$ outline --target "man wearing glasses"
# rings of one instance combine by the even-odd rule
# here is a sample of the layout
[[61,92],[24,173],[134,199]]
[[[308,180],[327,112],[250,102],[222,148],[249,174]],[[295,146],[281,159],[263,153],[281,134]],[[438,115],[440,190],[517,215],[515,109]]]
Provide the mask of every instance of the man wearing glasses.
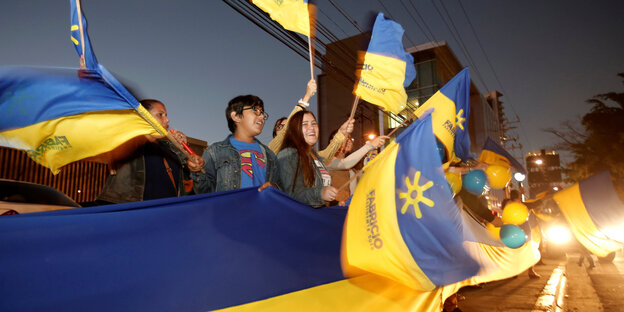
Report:
[[226,116],[228,127],[232,134],[222,141],[214,143],[204,153],[203,158],[205,162],[202,173],[200,168],[190,168],[196,193],[203,193],[216,192],[251,187],[257,187],[261,190],[269,186],[280,187],[276,156],[267,146],[258,141],[255,137],[261,133],[268,116],[264,111],[264,105],[261,99],[253,95],[245,95],[236,97],[229,102],[226,111]]

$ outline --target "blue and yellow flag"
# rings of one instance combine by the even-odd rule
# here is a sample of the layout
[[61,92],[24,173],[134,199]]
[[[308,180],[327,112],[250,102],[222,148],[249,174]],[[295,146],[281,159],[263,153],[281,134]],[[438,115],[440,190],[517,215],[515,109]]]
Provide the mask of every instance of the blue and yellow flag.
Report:
[[516,171],[521,173],[526,174],[526,171],[522,165],[510,154],[501,146],[488,137],[479,157],[479,161],[486,163],[490,165],[496,165],[503,166],[508,168],[512,168]]
[[346,225],[343,252],[345,256],[345,267],[348,272],[355,269],[383,276],[414,289],[428,291],[438,286],[446,285],[467,279],[477,273],[479,266],[468,254],[462,245],[463,229],[459,210],[455,203],[449,186],[445,179],[442,165],[432,130],[432,116],[427,116],[413,124],[368,165],[362,178],[359,182],[350,205]]
[[57,173],[60,167],[75,161],[94,156],[110,151],[134,137],[146,134],[156,134],[154,128],[140,116],[126,100],[100,79],[80,77],[76,69],[20,67],[0,67],[0,145],[25,150],[33,160]]
[[433,131],[437,139],[441,141],[445,147],[448,162],[444,164],[446,168],[451,163],[461,160],[465,160],[473,157],[470,151],[470,139],[468,129],[468,120],[470,113],[469,97],[470,85],[470,80],[468,68],[465,68],[455,76],[414,112],[416,116],[420,117],[433,107],[432,117]]
[[375,21],[371,39],[367,50],[363,58],[363,63],[355,74],[359,79],[353,92],[362,99],[397,114],[404,109],[407,101],[407,95],[405,89],[413,80],[416,76],[412,55],[405,51],[402,42],[404,30],[401,25],[393,21],[385,19],[383,13],[379,13]]
[[270,17],[281,25],[286,29],[292,31],[302,34],[306,36],[310,36],[310,20],[308,4],[308,0],[252,0],[251,2],[262,10],[268,13]]
[[579,242],[595,255],[603,257],[612,252],[620,249],[624,240],[624,205],[619,198],[610,179],[609,171],[605,171],[582,181],[554,194],[553,198],[568,222],[573,233]]
[[311,208],[272,188],[259,192],[254,188],[225,192],[95,207],[0,217],[0,253],[11,257],[0,257],[0,294],[0,311],[52,311],[57,310],[80,311],[260,311],[441,311],[444,299],[458,290],[461,286],[516,275],[527,268],[528,248],[510,249],[505,247],[483,246],[481,253],[485,261],[495,262],[485,277],[477,277],[429,291],[418,291],[389,279],[371,273],[344,279],[340,261],[341,241],[346,212],[344,207]]
[[75,161],[108,152],[134,137],[146,134],[166,134],[166,132],[126,89],[102,65],[98,64],[92,49],[86,29],[86,21],[78,6],[78,0],[70,0],[71,8],[71,26],[72,40],[81,59],[81,69],[22,67],[0,67],[0,145],[25,150],[33,160],[57,173],[60,167]]

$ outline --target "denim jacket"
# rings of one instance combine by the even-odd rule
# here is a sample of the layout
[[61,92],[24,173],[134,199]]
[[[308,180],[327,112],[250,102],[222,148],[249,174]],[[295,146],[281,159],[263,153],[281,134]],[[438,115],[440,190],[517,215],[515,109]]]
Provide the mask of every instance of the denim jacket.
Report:
[[[326,202],[321,198],[321,192],[324,187],[320,171],[313,163],[315,178],[315,182],[313,187],[306,187],[304,181],[303,174],[301,171],[297,174],[296,181],[293,181],[299,167],[299,158],[297,150],[295,148],[289,147],[280,151],[277,157],[278,159],[279,169],[284,192],[301,202],[316,208],[324,206]],[[317,157],[321,162],[325,166],[323,157]]]
[[[205,162],[203,169],[206,173],[198,172],[192,172],[191,177],[194,182],[194,189],[197,194],[204,193],[218,192],[237,189],[241,188],[241,176],[242,166],[240,156],[237,150],[230,142],[231,134],[226,139],[220,142],[213,143],[203,154],[203,158]],[[265,156],[267,160],[266,171],[266,182],[270,182],[281,188],[280,176],[278,172],[277,161],[277,157],[267,146],[256,140]]]
[[[144,192],[146,175],[145,170],[144,146],[140,146],[128,160],[120,164],[116,164],[115,174],[108,176],[102,191],[97,198],[98,200],[115,203],[121,203],[138,201],[142,201]],[[185,162],[185,156],[174,147],[173,144],[166,140],[159,140],[157,144],[162,148],[169,151],[170,156],[169,160],[176,159],[180,167],[177,186],[178,196],[181,196],[184,189],[184,179],[182,166]]]

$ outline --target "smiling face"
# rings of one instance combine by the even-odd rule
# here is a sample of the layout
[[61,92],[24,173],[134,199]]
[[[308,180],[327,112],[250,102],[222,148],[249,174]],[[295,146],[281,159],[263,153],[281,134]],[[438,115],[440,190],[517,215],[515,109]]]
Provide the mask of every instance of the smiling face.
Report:
[[265,123],[264,110],[259,107],[255,107],[247,106],[244,107],[241,115],[236,115],[236,113],[232,111],[232,118],[236,124],[236,130],[234,134],[234,138],[241,141],[248,142],[253,142],[254,137],[261,134]]
[[309,113],[305,113],[303,117],[302,124],[302,132],[305,140],[307,144],[311,146],[317,143],[319,130],[317,122],[313,114]]

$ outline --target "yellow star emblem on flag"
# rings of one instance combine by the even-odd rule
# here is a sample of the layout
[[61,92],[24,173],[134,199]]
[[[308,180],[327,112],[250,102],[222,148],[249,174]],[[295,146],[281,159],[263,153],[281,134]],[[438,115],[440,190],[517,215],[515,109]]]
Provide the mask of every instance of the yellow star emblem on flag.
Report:
[[422,172],[418,171],[414,174],[413,184],[407,176],[405,179],[405,183],[407,187],[407,192],[399,192],[399,198],[406,200],[401,209],[401,214],[405,214],[407,211],[410,205],[414,207],[415,214],[418,219],[422,218],[422,212],[420,211],[419,204],[421,202],[429,207],[433,207],[435,203],[430,199],[424,196],[423,192],[430,188],[434,185],[434,181],[427,181],[424,185],[419,185],[420,176]]

